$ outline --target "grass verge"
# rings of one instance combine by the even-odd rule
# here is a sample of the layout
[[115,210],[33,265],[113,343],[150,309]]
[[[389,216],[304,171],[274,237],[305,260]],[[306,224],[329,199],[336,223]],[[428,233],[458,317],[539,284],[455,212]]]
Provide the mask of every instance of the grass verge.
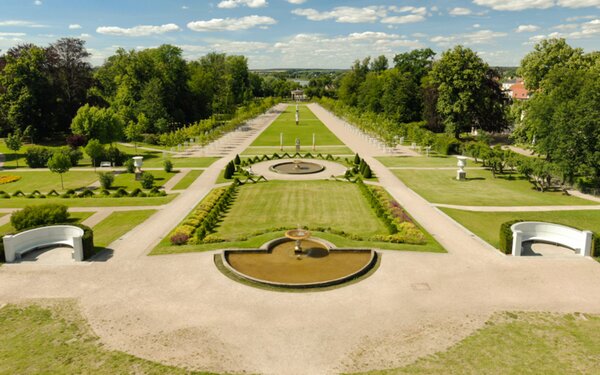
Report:
[[70,207],[100,207],[123,206],[157,206],[166,204],[172,201],[178,194],[170,194],[163,197],[139,197],[107,198],[100,197],[92,198],[55,198],[37,199],[20,198],[0,199],[0,203],[3,208],[20,208],[29,205],[36,205],[50,203],[61,204]]
[[188,188],[203,172],[202,170],[191,170],[171,189],[176,190],[183,190]]
[[441,210],[475,234],[496,248],[499,248],[499,235],[500,225],[506,221],[520,219],[530,221],[542,221],[560,224],[584,230],[590,230],[600,234],[600,211],[586,210],[560,211],[538,212],[477,212],[453,209],[442,208]]
[[566,314],[519,312],[497,313],[478,331],[445,351],[419,359],[415,363],[401,368],[361,373],[371,375],[414,374],[570,374],[588,374],[597,373],[600,365],[600,316],[580,313]]
[[44,306],[36,305],[8,305],[0,309],[0,344],[0,374],[103,374],[109,375],[116,374],[195,374],[199,375],[208,373],[190,371],[160,364],[117,351],[106,349],[77,310],[72,302],[60,302]]
[[537,206],[560,205],[593,205],[598,203],[592,201],[570,196],[566,196],[561,192],[546,192],[542,193],[534,189],[532,184],[519,175],[502,175],[495,178],[489,170],[468,170],[467,175],[467,181],[456,181],[456,171],[452,170],[393,170],[392,172],[410,188],[430,202],[434,203],[477,206]]
[[[80,223],[85,220],[89,217],[95,213],[93,212],[70,212],[68,223]],[[1,226],[0,227],[0,237],[6,234],[10,233],[15,232],[15,228],[12,226],[10,222]]]
[[109,216],[93,227],[94,233],[94,243],[96,247],[105,247],[146,220],[156,212],[156,210],[137,210],[133,211],[120,211],[111,213]]
[[60,193],[69,189],[76,189],[88,186],[98,180],[98,175],[92,171],[80,171],[72,170],[63,174],[64,189],[61,188],[61,183],[60,176],[47,170],[32,171],[22,172],[17,171],[13,172],[0,172],[0,176],[7,175],[19,176],[22,178],[17,181],[0,185],[0,189],[10,194],[20,190],[27,194],[37,190],[44,194],[49,192],[54,189]]

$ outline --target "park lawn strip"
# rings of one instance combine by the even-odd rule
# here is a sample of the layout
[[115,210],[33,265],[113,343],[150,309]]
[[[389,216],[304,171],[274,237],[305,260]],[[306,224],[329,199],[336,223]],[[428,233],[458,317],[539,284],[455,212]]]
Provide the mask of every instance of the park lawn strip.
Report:
[[60,204],[70,207],[103,207],[126,206],[158,206],[166,204],[172,201],[178,194],[173,193],[160,197],[133,197],[111,198],[98,197],[92,198],[51,198],[41,199],[37,198],[33,199],[23,198],[0,199],[0,205],[4,208],[19,208],[31,205],[37,205],[49,203]]
[[[152,168],[163,167],[164,160],[163,152],[160,151],[144,150],[138,147],[136,152],[134,147],[130,147],[122,144],[117,144],[117,148],[132,157],[136,155],[143,156],[143,167]],[[174,168],[204,168],[208,167],[220,158],[214,157],[176,157],[170,153],[166,153],[167,157],[172,161]]]
[[[0,189],[10,194],[20,190],[26,194],[30,193],[36,190],[40,191],[42,194],[46,194],[52,190],[62,192],[60,176],[47,170],[37,170],[39,171],[16,172],[0,172],[0,176],[7,175],[21,176],[20,180],[6,184],[0,185]],[[92,171],[80,171],[72,170],[63,174],[64,186],[64,191],[71,189],[76,189],[83,188],[92,184],[98,180],[98,175]]]
[[[251,237],[243,241],[238,241],[190,245],[172,245],[170,241],[170,236],[165,237],[151,252],[149,255],[159,255],[174,254],[220,250],[225,249],[257,249],[265,243],[274,239],[284,237],[284,231],[276,231]],[[414,245],[410,244],[368,241],[358,241],[330,233],[318,232],[313,231],[312,236],[326,240],[334,244],[339,248],[361,248],[383,250],[408,251],[442,253],[447,252],[436,241],[429,242],[429,237],[427,243],[423,245]]]
[[[320,153],[324,155],[330,154],[333,155],[353,156],[354,154],[351,149],[345,146],[317,146],[314,151],[311,145],[301,145],[300,154],[310,153],[316,155]],[[266,154],[270,156],[276,153],[280,155],[287,152],[288,154],[293,155],[296,151],[295,146],[285,145],[282,151],[279,146],[275,147],[249,147],[243,151],[243,153],[239,156],[260,156]]]
[[[457,161],[456,157],[448,156],[432,156],[428,157],[422,156],[388,156],[384,157],[374,157],[386,167],[440,167],[438,168],[450,167],[457,168]],[[467,167],[479,166],[472,161],[468,161]]]
[[499,235],[500,225],[505,222],[519,219],[529,221],[542,221],[565,225],[582,230],[589,230],[600,234],[600,211],[592,210],[557,211],[535,212],[477,212],[445,208],[440,209],[475,234],[496,248],[499,248]]
[[[129,192],[137,188],[143,189],[142,188],[140,181],[135,181],[135,173],[121,173],[115,175],[114,181],[111,188],[113,191],[121,187]],[[168,182],[176,173],[174,172],[168,173],[163,170],[154,170],[150,171],[145,171],[145,173],[151,173],[154,177],[154,186],[162,186]]]
[[136,210],[132,211],[120,211],[111,213],[109,216],[93,227],[94,235],[94,245],[97,247],[105,247],[146,220],[156,212],[156,210]]
[[278,227],[286,227],[293,228],[299,225],[313,227],[329,227],[347,232],[364,236],[388,233],[381,220],[377,218],[357,187],[353,184],[333,181],[273,181],[268,183],[249,184],[240,187],[234,204],[230,208],[217,230],[217,235],[225,239],[232,240],[240,236],[248,235],[257,231]]
[[[80,223],[87,219],[87,218],[91,216],[96,212],[69,212],[69,223]],[[13,233],[17,230],[13,227],[10,222],[1,226],[0,227],[0,237],[6,234]]]
[[534,189],[533,185],[521,176],[516,174],[511,179],[506,175],[498,175],[495,179],[489,170],[468,170],[467,175],[467,181],[456,181],[456,171],[452,170],[392,170],[393,174],[403,181],[406,185],[431,203],[476,206],[537,206],[560,205],[594,205],[598,202],[565,195],[561,192],[546,192],[542,193]]
[[75,306],[75,302],[63,302],[51,303],[44,302],[44,305],[7,305],[0,309],[0,344],[0,374],[30,374],[41,373],[64,374],[94,374],[101,375],[124,374],[145,374],[149,375],[170,374],[209,374],[164,365],[127,354],[123,352],[107,349],[93,332]]
[[191,170],[171,189],[174,190],[183,190],[188,188],[203,172],[203,170]]
[[267,146],[278,147],[280,144],[280,134],[283,133],[284,140],[284,145],[295,148],[295,139],[299,138],[303,150],[309,150],[312,146],[312,137],[314,132],[316,139],[316,145],[343,145],[343,143],[304,105],[299,106],[300,114],[300,125],[295,125],[295,105],[289,105],[283,113],[264,131],[260,135],[250,146]]
[[365,375],[426,374],[584,374],[597,373],[600,366],[600,316],[596,315],[576,313],[569,314],[523,312],[504,312],[494,314],[482,328],[445,351],[432,355],[426,356],[407,366],[399,368],[361,373]]

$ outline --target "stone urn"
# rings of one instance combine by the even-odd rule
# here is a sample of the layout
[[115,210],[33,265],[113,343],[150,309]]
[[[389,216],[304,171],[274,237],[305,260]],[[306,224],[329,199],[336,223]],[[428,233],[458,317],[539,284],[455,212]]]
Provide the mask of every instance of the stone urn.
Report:
[[136,180],[140,180],[141,179],[142,169],[141,169],[143,162],[143,156],[135,156],[131,159],[133,159],[135,168],[136,168],[135,173],[135,178]]
[[458,162],[457,160],[457,165],[459,169],[457,172],[457,176],[456,179],[459,180],[466,180],[466,172],[464,169],[467,163],[467,157],[465,156],[457,156]]

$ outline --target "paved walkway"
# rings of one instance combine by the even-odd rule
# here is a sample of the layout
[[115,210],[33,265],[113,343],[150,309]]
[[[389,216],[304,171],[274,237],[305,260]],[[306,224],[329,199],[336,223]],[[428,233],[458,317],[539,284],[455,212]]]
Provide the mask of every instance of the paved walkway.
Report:
[[445,349],[480,328],[493,312],[502,310],[600,313],[600,265],[591,259],[578,258],[506,257],[491,249],[408,188],[372,157],[381,153],[377,146],[365,142],[338,119],[312,104],[311,108],[336,135],[367,160],[388,191],[448,249],[449,254],[383,251],[380,267],[372,276],[358,283],[326,292],[306,293],[281,293],[252,288],[232,281],[215,269],[212,252],[161,256],[142,256],[184,216],[210,189],[223,166],[230,160],[234,150],[212,166],[184,193],[143,224],[112,245],[114,252],[102,260],[69,265],[7,264],[0,267],[0,304],[43,298],[74,298],[91,327],[108,349],[120,350],[151,360],[205,371],[274,374],[327,374],[396,367]]

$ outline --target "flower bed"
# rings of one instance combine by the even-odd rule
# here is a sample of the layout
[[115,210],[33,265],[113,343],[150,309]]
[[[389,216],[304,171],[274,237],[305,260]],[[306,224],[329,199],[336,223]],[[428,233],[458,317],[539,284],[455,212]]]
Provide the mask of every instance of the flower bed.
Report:
[[5,184],[6,184],[17,181],[21,179],[21,176],[7,175],[2,175],[4,176],[0,176],[0,185]]

